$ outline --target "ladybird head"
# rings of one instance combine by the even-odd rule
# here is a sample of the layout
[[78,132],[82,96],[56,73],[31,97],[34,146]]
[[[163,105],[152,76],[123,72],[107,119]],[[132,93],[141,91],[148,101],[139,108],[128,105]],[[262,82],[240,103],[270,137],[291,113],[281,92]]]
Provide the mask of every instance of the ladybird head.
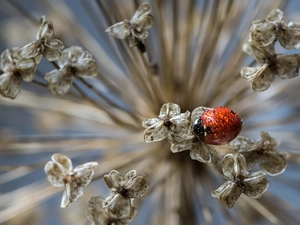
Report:
[[204,141],[204,139],[206,135],[211,133],[211,131],[210,127],[205,126],[203,123],[201,116],[197,119],[196,119],[193,125],[193,131],[196,136],[202,141]]

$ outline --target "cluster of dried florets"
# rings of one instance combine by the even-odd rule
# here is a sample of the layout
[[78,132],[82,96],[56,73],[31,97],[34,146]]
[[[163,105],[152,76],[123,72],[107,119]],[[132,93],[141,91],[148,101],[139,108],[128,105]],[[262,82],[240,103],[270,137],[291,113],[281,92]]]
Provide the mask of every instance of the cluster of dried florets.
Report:
[[[229,208],[233,207],[239,196],[243,193],[252,198],[259,198],[267,189],[269,185],[269,182],[265,174],[275,176],[284,172],[287,166],[287,159],[289,158],[289,154],[285,152],[280,152],[275,149],[280,143],[279,141],[273,138],[267,132],[261,132],[261,139],[257,143],[243,136],[239,136],[229,144],[230,148],[235,151],[235,154],[226,154],[222,161],[222,168],[224,176],[229,180],[211,194],[213,197],[217,197],[221,203]],[[251,173],[247,172],[254,167],[257,162],[262,171]]]
[[129,171],[125,176],[125,177],[117,171],[113,170],[109,174],[104,176],[104,180],[108,187],[110,191],[110,196],[105,199],[97,196],[91,198],[89,202],[89,208],[87,211],[87,217],[95,224],[102,224],[109,225],[107,224],[123,225],[127,224],[134,219],[137,211],[133,205],[135,197],[136,198],[142,197],[146,192],[149,185],[146,175],[137,175],[137,172],[134,170]]
[[[42,16],[39,22],[40,26],[36,36],[36,40],[26,45],[20,49],[16,48],[7,49],[1,54],[0,75],[0,94],[4,97],[15,99],[21,91],[22,84],[22,80],[29,82],[33,81],[37,66],[40,62],[43,56],[49,61],[53,63],[59,69],[50,72],[46,74],[45,78],[48,82],[48,88],[53,94],[62,95],[66,94],[69,90],[72,83],[72,77],[83,78],[95,78],[97,75],[98,68],[96,63],[88,52],[84,52],[80,47],[73,46],[62,51],[64,47],[63,43],[57,39],[53,39],[54,35],[54,28],[52,22],[46,20],[45,16]],[[58,66],[54,61],[58,60]]]
[[75,201],[81,196],[83,195],[84,188],[91,182],[95,167],[99,164],[96,162],[89,162],[79,166],[73,169],[72,161],[66,156],[61,154],[54,154],[52,157],[52,161],[50,161],[46,164],[44,169],[48,180],[53,186],[58,187],[63,187],[65,188],[61,203],[61,207],[64,208],[70,204]]
[[[95,224],[112,225],[110,224],[120,225],[124,225],[133,220],[137,212],[136,207],[133,206],[134,200],[136,198],[142,197],[146,193],[149,183],[145,175],[138,175],[136,171],[132,170],[127,173],[124,178],[117,170],[112,170],[110,173],[104,176],[104,180],[110,191],[110,196],[105,199],[99,196],[91,197],[88,204],[87,217],[90,220]],[[63,187],[65,188],[60,207],[65,208],[82,196],[84,191],[84,188],[88,186],[92,179],[94,171],[98,164],[97,162],[88,162],[73,169],[72,161],[67,156],[59,154],[54,154],[51,161],[46,164],[44,169],[48,180],[54,187]]]
[[[212,162],[221,165],[224,176],[229,180],[211,194],[218,198],[222,204],[229,208],[233,207],[239,196],[243,193],[252,198],[259,198],[267,190],[269,183],[266,174],[273,176],[280,174],[286,169],[287,165],[288,153],[280,153],[275,148],[281,143],[265,132],[261,132],[261,140],[256,143],[246,137],[238,136],[241,129],[242,122],[237,113],[225,107],[217,107],[212,109],[203,107],[197,107],[190,115],[190,111],[181,114],[179,105],[172,103],[166,103],[162,107],[158,118],[153,118],[145,120],[142,125],[147,129],[144,132],[144,138],[146,143],[167,139],[171,146],[171,151],[175,153],[190,149],[190,154],[191,158],[203,163],[208,163]],[[233,153],[227,154],[222,158],[215,146],[229,144],[228,151]],[[247,171],[252,169],[257,161],[262,171],[250,173]]]
[[128,40],[129,46],[129,47],[133,47],[135,46],[140,42],[147,38],[149,33],[148,31],[152,27],[154,23],[154,19],[152,15],[150,14],[151,10],[151,6],[147,3],[142,3],[138,8],[134,14],[130,21],[126,20],[117,23],[106,29],[106,31],[114,37],[119,39]]
[[259,66],[255,67],[245,67],[241,70],[241,74],[250,84],[251,88],[255,91],[264,91],[268,89],[274,80],[276,76],[282,79],[297,77],[300,65],[300,55],[297,54],[289,55],[276,54],[274,50],[274,45],[277,39],[283,48],[290,49],[298,49],[300,46],[300,23],[292,22],[287,23],[282,11],[278,9],[274,9],[269,14],[265,20],[257,20],[253,21],[250,31],[249,39],[243,46],[243,51],[254,57]]

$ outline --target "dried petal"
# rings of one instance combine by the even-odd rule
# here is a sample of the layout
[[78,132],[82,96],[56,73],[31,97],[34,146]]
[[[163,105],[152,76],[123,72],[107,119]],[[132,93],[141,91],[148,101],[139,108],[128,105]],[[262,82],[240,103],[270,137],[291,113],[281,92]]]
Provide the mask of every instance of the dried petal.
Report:
[[247,164],[247,168],[245,169],[249,170],[254,167],[254,166],[258,161],[261,155],[260,153],[255,150],[247,152],[241,152],[241,154],[245,157]]
[[62,198],[60,207],[62,208],[66,208],[71,203],[70,200],[70,185],[67,183],[65,186],[65,188]]
[[61,52],[61,56],[57,62],[60,68],[65,67],[63,66],[67,65],[70,61],[75,62],[73,61],[77,62],[85,53],[81,47],[77,46],[72,46],[69,48],[65,49]]
[[228,179],[232,180],[236,177],[238,177],[241,173],[245,171],[247,167],[246,165],[246,161],[243,155],[238,153],[236,154],[227,154],[222,161],[222,169],[223,173]]
[[251,26],[250,33],[251,41],[255,42],[258,46],[267,46],[274,43],[276,39],[275,28],[276,30],[276,25],[267,21],[263,20],[257,20],[252,23],[252,28]]
[[259,161],[259,165],[262,171],[263,171],[269,175],[274,176],[278,175],[284,172],[287,166],[287,162],[285,157],[282,155],[276,152],[266,152],[262,155],[261,156]]
[[138,18],[142,16],[150,13],[151,11],[151,5],[147,3],[144,3],[140,5],[134,14],[130,22],[135,23],[135,22]]
[[248,151],[252,149],[256,146],[254,142],[250,139],[242,136],[238,136],[238,137],[234,139],[234,140],[229,143],[229,147],[233,150],[237,152],[243,152]]
[[12,73],[5,73],[0,75],[0,94],[4,97],[8,97],[12,99],[14,99],[17,97],[21,90],[22,83],[22,79],[20,76],[16,76]]
[[59,59],[61,55],[61,52],[58,50],[49,46],[46,43],[44,46],[44,51],[42,53],[45,58],[49,61],[51,62]]
[[74,67],[75,69],[75,75],[79,77],[86,78],[93,78],[97,77],[98,71],[98,67],[96,63],[93,59],[87,58],[84,59],[79,61],[78,61]]
[[36,42],[31,42],[15,52],[13,56],[17,58],[21,58],[28,59],[33,58],[39,55],[43,50],[43,46],[39,46],[41,45],[34,43]]
[[112,196],[107,197],[103,203],[103,208],[105,208],[106,209],[109,216],[113,218],[117,218],[119,219],[128,217],[130,214],[131,205],[130,198],[123,196],[119,194],[116,194]]
[[60,51],[64,48],[64,44],[62,43],[63,42],[57,39],[53,39],[49,41],[45,44],[48,46],[59,51]]
[[127,182],[132,180],[133,178],[137,176],[137,174],[136,170],[132,170],[128,172],[125,176],[125,183],[127,183]]
[[289,78],[293,78],[299,75],[299,56],[297,55],[277,55],[276,59],[277,61],[277,67],[278,75],[279,75],[281,79]]
[[142,197],[146,192],[149,185],[147,178],[145,175],[138,175],[129,181],[125,186],[125,187],[127,190],[127,191],[126,195],[130,198],[135,198]]
[[275,148],[276,147],[280,145],[280,141],[275,139],[270,136],[267,132],[261,131],[260,134],[262,139],[265,143],[266,144],[267,144],[269,149]]
[[243,188],[238,187],[236,184],[229,181],[227,181],[220,187],[212,193],[212,196],[215,197],[219,198],[221,204],[229,208],[232,208],[242,193],[243,192]]
[[248,67],[244,67],[241,72],[242,77],[244,77],[250,84],[251,88],[255,91],[260,91],[258,92],[264,91],[268,89],[272,83],[274,79],[274,74],[272,74],[269,68],[267,63],[266,63],[261,67],[254,67],[256,68]]
[[72,83],[72,76],[69,72],[67,67],[63,67],[65,68],[59,70],[55,70],[48,72],[45,76],[45,80],[47,80],[49,82],[47,87],[51,92],[52,94],[61,95],[68,93]]
[[123,175],[118,172],[119,171],[113,170],[107,175],[104,175],[104,180],[109,189],[114,189],[112,188],[116,189],[120,186],[125,179],[124,179]]
[[0,67],[3,71],[7,71],[6,70],[5,68],[9,66],[13,63],[13,56],[14,52],[18,50],[18,48],[14,47],[16,48],[6,49],[6,50],[2,52],[1,57],[1,62],[0,66],[2,67]]
[[161,121],[161,119],[157,118],[151,118],[149,119],[148,119],[142,122],[142,126],[145,128],[147,128],[154,125],[155,124]]
[[275,55],[274,46],[275,45],[271,44],[266,46],[261,46],[259,47],[254,45],[254,43],[248,41],[243,44],[242,48],[244,52],[254,57],[257,62],[260,63],[264,63],[266,62],[268,58],[270,58]]
[[123,21],[118,23],[117,23],[113,25],[105,30],[107,32],[114,37],[119,39],[123,39],[127,38],[130,34],[129,26],[129,22],[127,21]]
[[72,161],[67,156],[60,154],[53,154],[51,158],[53,162],[54,162],[60,165],[66,172],[67,173],[71,172],[73,170]]
[[44,170],[47,176],[48,181],[54,186],[57,187],[62,187],[65,185],[65,181],[67,174],[67,172],[60,164],[50,161],[45,165]]
[[179,114],[180,114],[180,109],[179,105],[169,102],[170,103],[165,103],[161,108],[160,113],[158,117],[161,119],[168,118],[166,117],[170,118],[175,116]]
[[273,9],[268,15],[266,20],[270,22],[278,22],[283,21],[285,20],[283,14],[283,12],[279,9]]
[[175,141],[178,142],[185,139],[187,136],[191,131],[189,116],[190,116],[190,112],[188,110],[186,113],[182,113],[176,116],[172,117],[169,121],[172,125],[171,126],[171,131],[169,135],[171,142]]
[[192,150],[194,147],[193,139],[195,139],[195,136],[193,135],[189,135],[191,136],[187,136],[186,139],[179,142],[171,143],[171,148],[170,148],[173,153],[177,153],[185,150]]
[[24,81],[29,82],[30,82],[34,79],[34,75],[36,68],[36,63],[34,59],[23,59],[18,62],[18,65],[19,73]]
[[284,26],[277,34],[278,41],[280,42],[281,46],[287,49],[296,49],[300,48],[300,23],[291,22],[287,25],[289,26]]
[[104,199],[102,197],[98,196],[94,196],[89,199],[88,206],[89,207],[87,211],[86,210],[86,215],[88,219],[96,224],[101,224],[101,222],[105,222],[108,216],[103,208],[103,203]]
[[264,172],[260,171],[258,172],[253,173],[245,179],[244,180],[244,193],[248,196],[252,198],[260,198],[264,192],[268,189],[269,183],[269,182]]
[[53,25],[51,21],[46,21],[48,22],[44,22],[41,29],[39,30],[37,36],[39,37],[36,39],[40,39],[42,38],[47,40],[51,40],[53,38],[54,34],[54,29]]
[[196,160],[203,163],[207,163],[211,162],[212,158],[210,152],[210,151],[212,147],[200,141],[199,141],[195,143],[194,142],[193,148],[190,149],[190,155],[191,159]]
[[166,138],[168,134],[169,130],[168,129],[164,124],[164,121],[160,121],[160,122],[149,127],[144,131],[144,138],[146,143],[149,143],[155,141],[160,141]]

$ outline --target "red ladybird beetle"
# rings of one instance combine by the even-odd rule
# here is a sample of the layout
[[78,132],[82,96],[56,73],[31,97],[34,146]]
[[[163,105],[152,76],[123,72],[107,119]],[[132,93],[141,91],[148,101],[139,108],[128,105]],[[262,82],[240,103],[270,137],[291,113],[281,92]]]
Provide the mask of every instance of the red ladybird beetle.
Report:
[[232,110],[226,107],[218,107],[205,111],[195,121],[193,125],[193,130],[195,135],[202,141],[207,144],[214,145],[223,145],[228,143],[234,139],[240,132],[242,128],[242,120],[238,114]]

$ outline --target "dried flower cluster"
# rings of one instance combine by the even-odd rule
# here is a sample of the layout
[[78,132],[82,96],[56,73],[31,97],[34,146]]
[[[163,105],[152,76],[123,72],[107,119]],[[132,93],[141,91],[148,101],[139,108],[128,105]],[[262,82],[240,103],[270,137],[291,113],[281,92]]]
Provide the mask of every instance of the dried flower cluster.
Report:
[[[45,75],[45,78],[48,82],[48,88],[53,94],[62,95],[67,94],[71,86],[73,77],[80,78],[95,78],[98,72],[98,68],[96,62],[92,58],[91,54],[82,50],[82,48],[75,46],[62,50],[64,47],[63,43],[57,39],[53,39],[54,33],[54,28],[52,22],[46,20],[45,16],[42,16],[39,22],[40,26],[36,36],[36,40],[26,45],[20,49],[16,48],[8,49],[1,54],[1,63],[0,68],[3,72],[0,76],[0,94],[4,97],[15,99],[21,91],[22,80],[29,82],[33,81],[37,66],[40,62],[43,56],[49,61],[59,68],[50,72]],[[58,66],[54,61],[58,60]]]
[[300,55],[297,54],[289,55],[276,54],[274,50],[275,42],[278,40],[282,47],[289,49],[298,49],[300,46],[300,24],[296,22],[291,22],[287,23],[282,11],[278,9],[274,9],[269,14],[265,20],[257,20],[253,21],[249,36],[249,40],[243,44],[243,48],[244,52],[254,57],[259,66],[255,67],[244,67],[241,71],[241,75],[249,82],[252,89],[259,92],[267,90],[270,86],[276,77],[280,77],[282,79],[293,78],[299,75],[300,59]]
[[128,40],[129,46],[129,47],[133,47],[137,45],[138,43],[147,38],[149,33],[148,30],[150,30],[154,23],[154,19],[152,15],[150,14],[151,10],[151,6],[147,3],[142,3],[138,8],[134,14],[130,21],[126,20],[117,23],[106,29],[106,33],[107,32],[114,37],[118,38],[119,39],[124,39]]
[[137,172],[134,170],[129,171],[125,176],[125,177],[117,171],[113,169],[109,174],[104,176],[104,180],[110,190],[110,196],[105,199],[98,197],[92,197],[89,202],[89,208],[87,211],[87,217],[96,224],[109,224],[124,225],[133,220],[136,214],[137,210],[132,204],[135,198],[141,197],[145,194],[147,189],[149,185],[148,181],[145,175],[137,175]]
[[95,167],[99,164],[96,162],[89,162],[79,166],[73,169],[72,161],[68,157],[64,155],[58,154],[54,154],[52,157],[52,161],[50,161],[46,164],[44,169],[47,176],[48,180],[53,186],[58,187],[63,187],[65,188],[61,203],[61,207],[64,208],[73,202],[76,201],[79,197],[83,195],[84,189],[91,182]]

